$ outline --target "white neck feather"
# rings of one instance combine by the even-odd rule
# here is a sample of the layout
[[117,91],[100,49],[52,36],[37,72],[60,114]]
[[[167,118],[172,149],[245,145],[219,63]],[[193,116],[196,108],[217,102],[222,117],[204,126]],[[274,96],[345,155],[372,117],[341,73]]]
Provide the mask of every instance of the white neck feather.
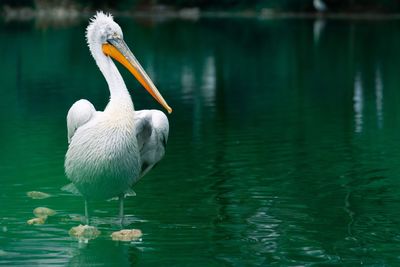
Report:
[[122,77],[116,66],[110,57],[106,56],[102,51],[101,44],[90,45],[90,49],[93,56],[99,68],[106,80],[109,88],[110,94],[110,101],[108,107],[116,105],[121,108],[128,109],[133,109],[133,103],[129,93]]
[[86,36],[90,51],[107,82],[110,92],[110,101],[105,110],[105,112],[109,112],[113,113],[115,111],[120,114],[126,114],[134,111],[132,100],[121,75],[111,58],[105,55],[102,50],[102,46],[110,32],[118,32],[122,37],[122,32],[119,26],[113,20],[112,16],[109,14],[107,15],[102,12],[98,12],[91,20],[86,32]]

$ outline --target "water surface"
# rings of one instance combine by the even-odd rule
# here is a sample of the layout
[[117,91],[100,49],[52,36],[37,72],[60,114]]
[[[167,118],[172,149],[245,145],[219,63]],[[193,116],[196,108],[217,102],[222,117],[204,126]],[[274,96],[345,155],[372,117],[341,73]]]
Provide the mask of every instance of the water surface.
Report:
[[[98,239],[82,244],[68,236],[68,230],[80,222],[69,219],[83,214],[83,199],[59,190],[67,181],[62,167],[67,146],[65,115],[72,103],[81,98],[89,99],[97,109],[103,109],[109,96],[105,82],[89,54],[84,37],[86,20],[69,25],[49,25],[39,22],[0,22],[0,85],[0,204],[0,265],[143,266],[328,266],[340,265],[395,266],[400,264],[400,165],[400,93],[398,79],[400,51],[400,22],[396,20],[330,20],[296,19],[274,20],[238,19],[204,19],[197,21],[170,20],[161,22],[119,19],[126,41],[175,112],[169,115],[170,131],[167,153],[163,161],[135,186],[137,196],[126,201],[127,227],[142,229],[144,235],[141,241],[130,243],[115,243],[108,235],[118,229],[118,202],[100,201],[92,204],[93,222],[103,233]],[[125,69],[120,68],[133,98],[136,109],[160,108]],[[59,212],[43,225],[29,226],[25,222],[32,217],[32,209],[44,205]],[[25,193],[33,190],[48,192],[52,198],[32,201]]]

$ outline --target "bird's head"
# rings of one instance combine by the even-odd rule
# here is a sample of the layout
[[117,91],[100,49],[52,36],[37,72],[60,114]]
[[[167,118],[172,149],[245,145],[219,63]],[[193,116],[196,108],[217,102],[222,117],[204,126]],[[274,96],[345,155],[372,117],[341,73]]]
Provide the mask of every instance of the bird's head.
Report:
[[89,26],[87,27],[86,36],[90,49],[92,45],[99,45],[107,43],[107,40],[111,39],[116,37],[123,38],[123,34],[121,29],[119,25],[114,21],[111,14],[106,14],[100,11],[96,15],[91,18]]
[[161,95],[151,80],[129,48],[123,39],[123,34],[120,27],[113,19],[112,14],[106,14],[100,11],[92,18],[86,32],[86,36],[90,51],[94,57],[99,53],[112,58],[119,62],[132,73],[135,77],[154,98],[171,114],[172,110]]

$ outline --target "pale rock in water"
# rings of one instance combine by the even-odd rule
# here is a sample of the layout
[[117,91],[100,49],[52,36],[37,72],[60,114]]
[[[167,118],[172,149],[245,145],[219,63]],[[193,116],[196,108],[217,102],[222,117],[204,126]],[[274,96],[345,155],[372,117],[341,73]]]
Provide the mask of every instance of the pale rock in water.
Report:
[[94,239],[99,236],[101,232],[95,227],[94,226],[84,225],[78,225],[80,226],[73,227],[70,229],[69,234],[71,236],[77,238],[77,239],[86,241],[87,240]]
[[45,207],[38,207],[34,209],[33,212],[34,215],[39,218],[47,218],[48,216],[52,216],[56,214],[56,211],[53,210],[49,208]]
[[143,234],[142,234],[141,230],[137,229],[125,229],[115,232],[114,231],[111,235],[112,240],[117,241],[130,241],[137,240],[141,238]]
[[34,218],[27,221],[27,224],[31,225],[44,224],[47,218],[48,217],[36,217],[38,218]]
[[44,199],[49,197],[52,196],[48,194],[43,192],[37,191],[29,191],[28,193],[27,191],[27,196],[33,199]]
[[33,210],[33,214],[37,217],[35,218],[33,218],[27,221],[27,224],[32,225],[44,224],[49,216],[52,216],[56,214],[56,211],[46,207],[38,207]]

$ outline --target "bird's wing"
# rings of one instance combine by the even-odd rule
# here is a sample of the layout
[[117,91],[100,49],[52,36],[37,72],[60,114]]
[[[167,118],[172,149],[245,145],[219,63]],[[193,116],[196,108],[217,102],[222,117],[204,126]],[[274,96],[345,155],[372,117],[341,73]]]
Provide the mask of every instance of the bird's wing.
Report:
[[158,110],[143,110],[135,112],[135,127],[137,140],[140,153],[141,165],[141,172],[140,177],[144,176],[147,172],[157,164],[164,156],[169,132],[169,125],[168,120],[165,114]]
[[93,105],[88,101],[84,99],[81,99],[74,103],[69,110],[67,116],[68,141],[70,143],[71,139],[78,128],[90,121],[96,113],[96,111]]

